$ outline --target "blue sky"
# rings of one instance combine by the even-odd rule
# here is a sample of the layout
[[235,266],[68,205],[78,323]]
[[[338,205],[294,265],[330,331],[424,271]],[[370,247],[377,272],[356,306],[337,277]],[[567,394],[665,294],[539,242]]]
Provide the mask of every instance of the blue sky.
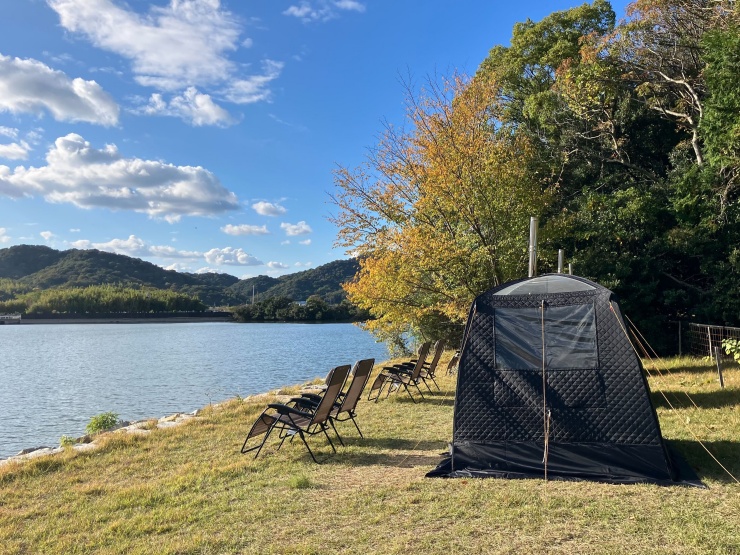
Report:
[[[355,167],[361,163],[386,123],[404,124],[404,81],[416,86],[431,76],[473,72],[495,44],[508,44],[514,23],[578,5],[577,1],[406,0],[14,0],[3,3],[0,20],[0,248],[21,244],[44,244],[57,249],[94,248],[134,256],[177,271],[223,271],[241,278],[264,274],[277,276],[314,267],[347,256],[333,245],[337,231],[326,217],[335,210],[329,201],[336,166]],[[622,16],[626,2],[612,2],[618,16]]]

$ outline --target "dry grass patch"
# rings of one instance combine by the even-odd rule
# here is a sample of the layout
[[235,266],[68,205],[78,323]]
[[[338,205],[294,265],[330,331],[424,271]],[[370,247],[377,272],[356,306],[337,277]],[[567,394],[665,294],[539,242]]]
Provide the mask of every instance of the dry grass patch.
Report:
[[314,554],[354,552],[388,554],[426,553],[607,554],[631,553],[740,555],[740,488],[703,450],[694,436],[699,437],[736,476],[740,475],[740,371],[735,365],[725,372],[727,390],[719,391],[713,366],[694,360],[679,360],[663,378],[651,379],[651,386],[684,397],[687,390],[699,407],[679,405],[671,412],[662,397],[654,393],[664,436],[672,441],[698,470],[710,489],[524,480],[427,479],[424,474],[435,466],[451,437],[454,378],[441,377],[441,389],[414,405],[402,391],[377,403],[360,402],[358,420],[366,439],[360,439],[351,423],[338,424],[346,444],[335,456],[320,436],[307,439],[324,464],[314,465],[299,440],[278,450],[271,440],[257,460],[238,453],[245,434],[267,399],[235,400],[204,410],[198,419],[177,428],[157,430],[146,436],[110,434],[101,450],[85,453],[70,452],[0,468],[0,553],[174,553]]

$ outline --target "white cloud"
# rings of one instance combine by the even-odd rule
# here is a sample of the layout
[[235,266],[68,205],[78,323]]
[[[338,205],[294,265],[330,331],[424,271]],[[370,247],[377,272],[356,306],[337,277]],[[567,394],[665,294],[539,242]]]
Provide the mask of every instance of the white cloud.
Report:
[[214,248],[204,253],[204,257],[209,264],[222,265],[253,266],[263,265],[263,262],[257,259],[240,248],[236,249],[231,247],[227,247],[222,249]]
[[166,270],[170,270],[180,272],[190,272],[190,266],[186,264],[180,262],[176,262],[165,266],[161,266]]
[[281,269],[285,269],[289,268],[289,266],[279,262],[273,261],[271,261],[266,264],[269,268],[276,270]]
[[204,255],[197,251],[192,251],[178,250],[171,246],[150,246],[148,250],[150,255],[162,258],[177,258],[196,259]]
[[229,54],[241,47],[248,48],[253,44],[251,38],[240,38],[243,22],[236,16],[222,7],[219,0],[171,0],[167,6],[151,6],[147,14],[139,14],[110,0],[47,0],[48,4],[59,14],[61,25],[69,31],[83,35],[94,45],[129,59],[138,84],[168,91],[178,91],[191,87],[217,87],[222,97],[234,103],[256,102],[269,98],[268,83],[280,75],[283,64],[272,60],[263,61],[265,74],[243,77],[241,66],[229,58]]
[[43,231],[38,234],[46,241],[48,241],[55,236],[51,231]]
[[365,5],[355,0],[313,0],[315,1],[302,0],[299,4],[291,6],[282,13],[285,15],[296,17],[305,23],[320,21],[327,21],[339,17],[339,12],[344,11],[353,11],[361,13],[365,11]]
[[78,228],[70,228],[69,231],[71,233],[78,233],[82,230]]
[[310,262],[296,262],[294,265],[294,266],[299,267],[309,267],[313,266],[313,263],[309,261]]
[[210,95],[201,93],[194,87],[189,87],[183,94],[175,96],[167,103],[161,94],[157,93],[152,94],[147,105],[134,109],[134,113],[140,113],[151,115],[175,116],[197,127],[211,125],[223,127],[233,124],[234,120],[226,110],[214,103]]
[[225,233],[233,236],[248,235],[262,235],[269,234],[269,232],[266,225],[260,226],[244,224],[238,225],[228,224],[220,229]]
[[353,0],[338,0],[333,3],[338,9],[343,10],[352,11],[356,11],[360,13],[364,13],[366,9],[365,5],[360,2]]
[[47,110],[57,121],[86,122],[110,126],[118,124],[119,107],[111,97],[94,81],[87,81],[80,78],[71,79],[63,72],[51,68],[37,60],[14,58],[0,54],[0,112],[40,114]]
[[16,139],[18,136],[18,129],[8,127],[0,126],[0,135],[3,136],[8,137],[12,139]]
[[305,221],[301,221],[296,224],[285,223],[281,223],[280,227],[285,230],[287,236],[294,236],[307,234],[312,232],[311,228]]
[[94,242],[84,239],[75,241],[71,243],[71,247],[84,250],[93,249],[136,257],[146,256],[148,253],[148,248],[144,240],[139,238],[134,235],[130,235],[127,239],[113,239],[107,242]]
[[282,245],[290,245],[291,243],[291,241],[289,240],[285,240],[280,243]]
[[23,141],[6,144],[0,144],[0,158],[3,158],[13,160],[20,160],[27,159],[28,154],[31,149],[27,142]]
[[268,85],[272,81],[278,78],[284,66],[282,62],[271,60],[266,60],[262,62],[264,75],[257,75],[251,76],[245,79],[233,79],[221,92],[224,98],[229,101],[238,104],[248,104],[270,99],[271,94]]
[[212,273],[216,273],[221,274],[226,273],[224,270],[215,268],[205,267],[203,267],[198,269],[193,273],[199,274]]
[[136,257],[155,257],[173,259],[181,258],[188,259],[197,259],[203,257],[202,253],[195,251],[179,251],[170,246],[158,246],[150,245],[142,239],[132,234],[126,239],[113,239],[107,242],[94,242],[84,239],[75,241],[69,244],[74,248],[83,249],[93,249]]
[[287,211],[284,207],[278,204],[261,201],[252,204],[252,208],[259,214],[265,216],[278,216],[286,213]]
[[50,7],[58,13],[62,26],[69,31],[84,35],[97,47],[113,52],[130,60],[137,80],[141,84],[173,91],[188,85],[221,81],[233,71],[235,65],[225,56],[226,52],[235,50],[239,42],[239,27],[236,16],[221,8],[219,0],[171,0],[167,7],[153,6],[145,16],[115,5],[111,0],[47,0]]
[[115,210],[130,210],[172,222],[178,221],[183,215],[208,216],[239,208],[236,196],[224,188],[213,174],[201,167],[176,166],[158,161],[122,158],[115,145],[107,145],[101,150],[95,149],[78,134],[70,134],[57,139],[46,155],[47,165],[42,167],[17,167],[12,171],[6,166],[0,165],[0,195],[14,198],[42,196],[49,202],[70,203],[82,208],[96,208],[103,207]]
[[[28,142],[24,140],[17,141],[19,134],[19,130],[15,128],[0,126],[0,135],[16,141],[8,144],[0,144],[0,158],[4,158],[13,160],[26,159],[31,148]],[[35,143],[38,139],[38,132],[32,131],[26,134],[28,139]]]
[[312,240],[310,239],[305,239],[307,240],[299,241],[299,244],[303,245],[308,246],[312,244]]
[[7,229],[2,227],[0,227],[0,243],[6,243],[10,241],[11,237],[7,235]]

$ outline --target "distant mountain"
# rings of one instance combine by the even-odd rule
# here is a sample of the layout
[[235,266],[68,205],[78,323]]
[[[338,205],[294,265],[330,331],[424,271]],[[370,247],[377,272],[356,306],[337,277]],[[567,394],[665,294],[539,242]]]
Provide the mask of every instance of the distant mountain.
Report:
[[228,288],[236,295],[251,299],[253,285],[255,292],[255,302],[271,297],[282,296],[298,301],[306,300],[313,295],[320,295],[327,303],[337,304],[347,297],[341,288],[341,284],[351,280],[359,270],[359,264],[355,259],[333,261],[316,268],[275,278],[260,276],[242,280]]
[[198,274],[167,270],[148,262],[128,256],[95,250],[74,250],[60,251],[43,246],[19,245],[0,250],[0,277],[15,280],[28,287],[43,289],[65,287],[80,287],[103,284],[121,284],[171,290],[196,296],[209,306],[239,305],[251,302],[253,294],[255,300],[263,300],[270,297],[283,296],[298,301],[305,300],[312,295],[320,295],[327,303],[337,303],[346,297],[340,285],[353,278],[359,268],[358,262],[352,259],[335,261],[313,269],[279,277],[260,276],[243,280],[227,274],[212,273]]

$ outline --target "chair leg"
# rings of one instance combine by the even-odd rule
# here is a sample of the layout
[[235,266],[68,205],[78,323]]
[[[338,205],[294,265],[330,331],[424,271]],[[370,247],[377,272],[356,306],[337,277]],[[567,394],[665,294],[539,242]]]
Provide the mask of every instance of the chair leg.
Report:
[[345,445],[341,437],[337,430],[333,421],[333,419],[329,419],[329,422],[340,443],[344,448]]
[[413,402],[416,403],[416,401],[409,388],[408,385],[402,382],[402,384],[406,391],[409,395]]
[[301,439],[303,442],[311,457],[316,464],[320,464],[319,462],[314,455],[304,436],[304,433],[300,430],[298,430],[298,434],[299,434]]
[[356,421],[355,416],[352,414],[350,414],[350,417],[358,432],[360,436],[360,437],[364,439],[364,437],[361,431],[359,426]]
[[432,392],[432,391],[428,384],[426,380],[426,378],[421,378],[422,381],[429,391],[431,394]]
[[[329,435],[327,430],[328,428],[327,424],[324,422],[325,423],[317,424],[318,425],[325,436],[334,453],[336,453],[336,449]],[[318,433],[314,427],[314,432],[312,433]]]

